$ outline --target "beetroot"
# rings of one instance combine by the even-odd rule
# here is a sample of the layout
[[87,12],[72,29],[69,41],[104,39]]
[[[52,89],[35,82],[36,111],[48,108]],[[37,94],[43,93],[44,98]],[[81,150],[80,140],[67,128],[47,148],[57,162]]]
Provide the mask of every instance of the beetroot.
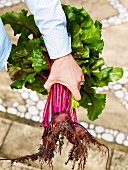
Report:
[[[66,163],[66,165],[69,161],[73,162],[72,169],[74,169],[77,162],[78,166],[78,170],[84,170],[85,166],[88,156],[88,150],[91,146],[91,144],[96,145],[100,152],[105,150],[103,148],[107,149],[108,157],[106,164],[106,169],[108,169],[109,149],[104,145],[100,143],[81,125],[78,122],[75,109],[71,107],[71,100],[72,100],[70,91],[64,86],[60,84],[54,84],[51,89],[49,93],[47,101],[44,108],[41,126],[45,127],[44,128],[44,132],[42,138],[42,143],[39,148],[39,150],[37,153],[14,159],[9,159],[13,162],[28,162],[29,166],[31,161],[35,161],[39,159],[42,168],[43,163],[45,163],[53,167],[53,162],[54,154],[59,151],[61,155],[61,151],[66,138],[70,143],[71,143],[72,147],[68,155],[68,159]],[[50,63],[48,60],[48,65],[50,65]]]
[[69,120],[69,116],[65,113],[59,113],[54,119],[53,124],[55,125],[63,121],[65,121]]

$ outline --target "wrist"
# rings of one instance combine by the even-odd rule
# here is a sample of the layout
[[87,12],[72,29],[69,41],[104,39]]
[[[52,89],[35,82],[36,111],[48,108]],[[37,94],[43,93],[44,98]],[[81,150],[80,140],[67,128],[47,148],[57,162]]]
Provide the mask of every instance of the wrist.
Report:
[[54,59],[53,58],[53,62],[58,61],[59,61],[62,60],[60,61],[67,59],[68,57],[68,59],[73,57],[71,53],[69,54],[68,54],[64,56]]

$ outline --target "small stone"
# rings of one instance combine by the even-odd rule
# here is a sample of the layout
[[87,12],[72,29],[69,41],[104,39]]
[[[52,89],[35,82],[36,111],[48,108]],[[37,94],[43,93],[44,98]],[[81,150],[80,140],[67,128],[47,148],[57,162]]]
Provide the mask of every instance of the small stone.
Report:
[[31,119],[36,122],[39,122],[40,119],[39,116],[32,116],[32,118]]
[[127,104],[127,101],[123,100],[125,101],[122,101],[122,104],[125,105]]
[[105,129],[105,132],[108,133],[109,133],[109,129]]
[[88,123],[84,122],[80,122],[80,123],[83,127],[87,129],[88,127]]
[[123,144],[126,146],[128,146],[128,140],[124,140]]
[[21,95],[23,99],[27,99],[29,96],[28,92],[25,91],[21,93]]
[[103,90],[108,91],[109,89],[109,87],[108,86],[104,86],[103,89]]
[[27,112],[25,115],[26,120],[27,119],[31,119],[31,117],[30,113]]
[[102,126],[99,126],[95,127],[96,132],[99,133],[103,133],[104,132],[104,128]]
[[0,111],[5,112],[6,112],[6,110],[4,106],[0,105]]
[[[43,112],[42,110],[39,114],[39,115],[42,119],[43,113]],[[80,122],[80,124],[81,124],[81,123]]]
[[42,123],[42,118],[38,121],[41,123]]
[[2,4],[0,4],[0,8],[3,8],[5,6]]
[[13,107],[16,107],[20,104],[18,102],[14,102],[13,105]]
[[119,144],[123,144],[123,140],[125,139],[125,134],[123,133],[119,133],[116,138],[116,142]]
[[113,138],[112,134],[104,133],[103,135],[102,133],[102,138],[107,141],[109,142],[113,142],[114,140],[114,136]]
[[99,139],[103,138],[102,137],[101,134],[98,134],[97,137]]
[[19,4],[20,2],[20,0],[13,0],[13,4]]
[[124,16],[123,14],[119,14],[118,16],[121,20],[125,17]]
[[22,112],[26,112],[26,107],[24,105],[20,105],[17,107],[18,111],[24,113]]
[[7,113],[8,113],[16,115],[17,114],[17,110],[15,108],[9,107],[11,108],[7,108]]
[[2,98],[1,100],[0,98],[0,104],[4,103],[3,102]]
[[94,129],[94,124],[90,124],[89,127],[90,129]]
[[38,113],[38,111],[36,107],[34,106],[30,106],[28,109],[29,113],[32,115],[37,115]]
[[101,92],[105,91],[104,90],[104,89],[100,87],[99,87],[95,89],[98,91]]
[[128,96],[127,94],[124,98],[127,102],[128,100]]
[[6,2],[6,0],[1,0],[0,2],[1,4],[5,4]]
[[128,104],[126,104],[125,107],[128,111]]
[[18,111],[17,116],[20,116],[21,113],[19,112]]
[[114,130],[112,129],[111,128],[109,132],[111,132],[109,133],[113,135],[114,134]]
[[40,99],[39,98],[36,92],[31,91],[30,94],[30,99],[36,102]]
[[110,82],[109,85],[112,86],[118,83],[116,82]]
[[23,88],[22,89],[18,89],[18,92],[21,93],[24,91]]
[[123,77],[119,80],[117,81],[121,84],[124,84],[128,83],[128,78],[124,77]]
[[20,116],[22,118],[24,118],[25,114],[24,116],[24,113],[21,113]]
[[27,99],[26,102],[27,104],[31,106],[31,105],[35,105],[36,104],[33,100],[29,99]]
[[122,85],[120,84],[115,84],[113,87],[114,90],[120,90],[122,87]]
[[115,137],[118,133],[118,132],[116,129],[113,133]]
[[128,78],[128,71],[124,71],[123,77]]
[[119,90],[115,92],[115,96],[120,99],[124,97],[124,92],[120,90]]
[[108,22],[110,25],[115,24],[115,17],[112,17],[108,19]]
[[105,24],[109,21],[107,19],[103,19],[101,22],[103,24]]
[[123,90],[126,94],[127,90],[125,87],[124,87],[122,87],[122,92]]
[[94,130],[88,129],[88,131],[92,136],[96,137],[96,132]]
[[41,100],[37,102],[37,107],[39,110],[43,110],[45,106],[44,102]]
[[8,6],[12,6],[12,2],[7,2],[3,5]]
[[127,9],[123,7],[124,8],[119,8],[118,11],[120,13],[124,13],[128,10]]
[[30,92],[33,90],[27,88],[23,86],[23,91]]

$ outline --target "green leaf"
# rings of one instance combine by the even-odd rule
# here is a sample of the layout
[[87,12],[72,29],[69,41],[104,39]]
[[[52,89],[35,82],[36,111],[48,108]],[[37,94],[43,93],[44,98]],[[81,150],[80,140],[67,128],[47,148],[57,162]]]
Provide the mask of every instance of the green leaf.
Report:
[[97,60],[95,64],[93,65],[92,70],[94,70],[104,65],[104,59],[102,58],[98,59],[95,60]]
[[103,78],[105,78],[109,76],[109,74],[113,68],[114,67],[108,67],[103,69],[102,68],[101,73]]
[[23,85],[23,82],[22,82],[17,79],[16,81],[15,81],[10,85],[13,90],[13,88],[17,89],[21,89]]
[[74,96],[72,94],[71,99],[71,109],[76,108],[79,106],[79,102],[75,100]]
[[97,27],[100,31],[102,29],[102,25],[97,19],[95,22],[96,29]]
[[81,25],[81,26],[83,29],[87,29],[91,28],[94,23],[93,22],[93,21],[89,15],[88,16],[86,12],[86,16],[83,21]]
[[91,71],[92,74],[99,78],[100,81],[102,79],[102,75],[99,69],[99,68],[96,69]]
[[25,80],[27,82],[28,80],[29,83],[33,83],[35,81],[35,77],[36,73],[32,73],[28,75]]
[[74,38],[73,36],[72,44],[72,48],[82,48],[83,46],[82,42],[80,40],[79,34],[78,36]]
[[14,31],[14,35],[20,34],[22,33],[26,35],[27,36],[31,34],[32,34],[36,37],[38,37],[38,36],[40,33],[38,29],[35,24],[34,19],[32,15],[31,16],[30,15],[28,19],[27,15],[26,17],[27,11],[23,10],[22,11],[18,13],[13,11],[12,12],[8,12],[5,14],[1,16],[2,20],[4,24],[10,24],[12,28]]
[[85,42],[89,39],[96,38],[100,38],[100,33],[99,29],[98,29],[94,27],[90,28],[92,29],[84,29],[82,32],[81,40],[84,42]]
[[9,67],[8,71],[11,78],[11,79],[15,78],[15,77],[17,74],[21,69],[20,67],[17,67],[11,64],[7,64],[9,65]]
[[87,108],[88,114],[87,115],[89,119],[93,121],[97,119],[100,114],[101,114],[103,109],[104,109],[106,101],[106,95],[104,94],[96,94],[96,96],[91,98],[91,102],[88,104]]
[[123,74],[123,69],[118,67],[114,68],[113,69],[110,73],[109,76],[110,81],[116,81],[122,78]]

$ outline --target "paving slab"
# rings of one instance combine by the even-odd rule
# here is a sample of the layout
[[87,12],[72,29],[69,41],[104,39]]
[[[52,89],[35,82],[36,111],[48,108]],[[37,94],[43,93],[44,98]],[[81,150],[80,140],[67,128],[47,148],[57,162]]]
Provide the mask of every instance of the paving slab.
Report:
[[78,117],[79,121],[85,121],[89,123],[92,123],[96,125],[100,125],[106,128],[119,130],[120,131],[126,133],[128,132],[128,123],[127,125],[128,119],[128,112],[120,102],[114,95],[112,92],[108,91],[106,91],[105,94],[107,94],[106,102],[106,106],[102,113],[97,120],[93,121],[93,122],[88,119],[86,110],[80,107],[79,109],[78,107]]
[[112,160],[112,162],[110,170],[128,170],[128,153],[116,151],[114,149],[114,154]]
[[6,105],[11,106],[12,106],[12,102],[16,102],[16,101],[21,104],[24,104],[24,102],[20,95],[18,91],[14,89],[13,91],[10,86],[10,85],[12,82],[9,76],[9,75],[5,69],[3,69],[0,73],[0,98],[4,100],[4,104],[6,108]]
[[0,118],[0,148],[2,144],[8,130],[10,126],[12,121],[6,119]]
[[16,157],[25,156],[23,155],[34,153],[38,151],[39,145],[41,141],[42,140],[40,140],[43,133],[43,129],[41,128],[32,128],[31,126],[22,124],[21,123],[13,122],[13,123],[8,134],[4,143],[1,149],[1,154],[5,156],[3,157],[9,156],[10,158],[12,157]]
[[105,18],[108,18],[112,16],[118,15],[118,12],[114,9],[113,8],[107,1],[107,0],[81,0],[82,1],[78,0],[62,0],[61,2],[64,4],[70,5],[69,4],[78,8],[84,7],[86,10],[94,20],[101,20]]
[[127,29],[128,27],[128,23],[122,23],[124,24],[112,26],[107,28],[103,29],[102,33],[103,35],[104,45],[105,43],[103,51],[102,56],[105,60],[106,65],[111,66],[117,66],[121,67],[126,68],[128,67],[128,49],[128,33]]
[[128,7],[128,0],[119,0],[119,2],[125,6],[127,9]]

